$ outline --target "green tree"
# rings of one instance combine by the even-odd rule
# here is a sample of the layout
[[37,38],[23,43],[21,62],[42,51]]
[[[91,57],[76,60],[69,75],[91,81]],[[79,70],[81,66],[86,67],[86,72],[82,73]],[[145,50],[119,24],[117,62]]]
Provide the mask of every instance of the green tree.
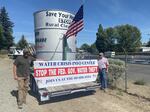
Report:
[[90,46],[89,51],[91,54],[98,54],[98,49],[97,51],[96,44],[94,43]]
[[[141,45],[141,35],[140,31],[137,27],[130,25],[126,24],[128,25],[124,25],[113,27],[115,28],[110,27],[106,29],[103,29],[102,25],[99,25],[98,32],[95,34],[97,35],[96,42],[96,48],[97,48],[99,52],[112,51],[124,52],[122,51],[125,50],[128,52],[133,52],[138,50]],[[117,40],[117,44],[116,42]]]
[[85,44],[81,45],[80,49],[85,50],[83,51],[89,52],[90,48],[90,46],[88,44],[84,43]]
[[150,47],[150,38],[149,41],[147,43],[146,47]]
[[[118,48],[120,48],[120,51],[123,51],[125,56],[125,68],[127,68],[127,58],[128,52],[133,52],[137,50],[141,45],[141,40],[140,42],[141,38],[141,34],[140,31],[137,27],[130,25],[126,24],[128,25],[124,25],[118,26],[116,28],[119,35],[118,40]],[[127,93],[127,69],[125,69],[125,90]]]
[[116,28],[119,35],[118,38],[118,45],[119,51],[123,51],[124,50],[128,52],[133,52],[138,50],[141,45],[141,35],[140,31],[137,27],[130,25],[126,24],[128,25],[123,25],[115,27]]
[[17,46],[18,47],[22,48],[22,49],[28,46],[28,44],[27,40],[26,40],[24,35],[22,35],[21,39],[18,41]]
[[6,7],[2,7],[0,11],[1,12],[0,15],[0,24],[2,25],[3,31],[3,35],[2,33],[3,37],[3,47],[4,49],[8,49],[9,47],[13,45],[14,39],[13,35],[12,37],[13,30],[14,29],[12,29],[14,25],[13,22],[11,22],[7,12],[5,8]]
[[116,44],[115,41],[117,40],[118,36],[119,36],[117,31],[116,28],[108,27],[110,28],[105,29],[107,37],[106,42],[107,40],[107,51],[116,51],[117,49],[116,45],[114,44]]
[[3,47],[3,39],[2,30],[2,26],[0,24],[0,51]]
[[96,32],[96,38],[97,36],[96,40],[95,44],[96,42],[96,48],[97,48],[99,52],[103,52],[107,51],[108,45],[107,47],[108,44],[106,32],[104,30],[101,24],[100,23],[98,30],[97,34]]

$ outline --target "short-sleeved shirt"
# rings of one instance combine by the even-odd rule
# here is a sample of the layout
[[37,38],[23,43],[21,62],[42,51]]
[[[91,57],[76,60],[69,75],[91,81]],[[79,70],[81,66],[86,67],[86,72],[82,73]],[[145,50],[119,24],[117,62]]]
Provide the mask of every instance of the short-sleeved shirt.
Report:
[[16,65],[16,72],[18,77],[28,77],[30,74],[30,65],[32,61],[35,61],[35,58],[29,56],[28,58],[24,58],[23,56],[18,56],[14,62],[14,65]]
[[109,64],[109,63],[107,59],[107,58],[104,57],[98,61],[99,69],[104,69],[102,68],[109,69],[107,68]]

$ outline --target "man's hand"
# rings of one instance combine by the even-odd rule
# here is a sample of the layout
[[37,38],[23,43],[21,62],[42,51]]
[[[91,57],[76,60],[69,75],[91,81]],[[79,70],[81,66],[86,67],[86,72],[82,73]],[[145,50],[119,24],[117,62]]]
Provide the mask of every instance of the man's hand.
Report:
[[14,79],[17,80],[18,80],[18,76],[16,74],[16,65],[13,65],[13,71]]
[[106,69],[106,73],[108,73],[108,69]]
[[14,80],[18,80],[18,78],[16,74],[14,77]]

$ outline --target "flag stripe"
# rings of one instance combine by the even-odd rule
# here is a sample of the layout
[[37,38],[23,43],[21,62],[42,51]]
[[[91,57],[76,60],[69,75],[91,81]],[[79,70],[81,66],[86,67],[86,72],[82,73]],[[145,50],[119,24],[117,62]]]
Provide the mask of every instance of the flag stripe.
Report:
[[72,24],[69,28],[66,34],[69,34],[67,33],[72,32],[70,31],[76,27],[78,27],[78,25],[82,24],[83,26],[83,20],[80,20],[80,21]]
[[76,14],[72,22],[68,28],[67,33],[66,31],[65,37],[68,38],[71,36],[75,35],[76,36],[78,32],[82,30],[84,25],[83,20],[83,5],[82,5]]
[[66,34],[66,36],[67,34],[69,38],[69,34],[72,33],[78,33],[80,31],[78,29],[81,27],[83,30],[83,20],[80,21],[72,26],[68,31]]
[[82,20],[78,22],[77,22],[72,25],[71,26],[67,32],[67,35],[70,31],[71,33],[71,30],[76,28],[77,27],[81,24],[83,25],[83,20]]
[[72,30],[73,31],[69,33],[68,36],[69,37],[75,35],[77,31],[78,33],[80,31],[84,28],[82,27],[83,25],[82,23],[81,25]]
[[79,27],[79,28],[73,31],[69,34],[67,35],[72,35],[76,33],[78,30],[78,32],[82,30],[83,28],[84,27]]
[[81,23],[83,23],[83,20],[81,20],[77,22],[73,22],[70,26],[68,30],[68,31],[72,29],[74,27]]

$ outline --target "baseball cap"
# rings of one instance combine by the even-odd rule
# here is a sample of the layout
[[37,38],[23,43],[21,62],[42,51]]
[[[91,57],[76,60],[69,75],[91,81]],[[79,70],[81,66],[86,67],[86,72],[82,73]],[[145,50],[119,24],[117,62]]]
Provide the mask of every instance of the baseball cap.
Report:
[[103,56],[104,54],[103,53],[99,53],[99,56]]
[[28,49],[24,49],[23,52],[23,54],[25,54],[29,53]]

